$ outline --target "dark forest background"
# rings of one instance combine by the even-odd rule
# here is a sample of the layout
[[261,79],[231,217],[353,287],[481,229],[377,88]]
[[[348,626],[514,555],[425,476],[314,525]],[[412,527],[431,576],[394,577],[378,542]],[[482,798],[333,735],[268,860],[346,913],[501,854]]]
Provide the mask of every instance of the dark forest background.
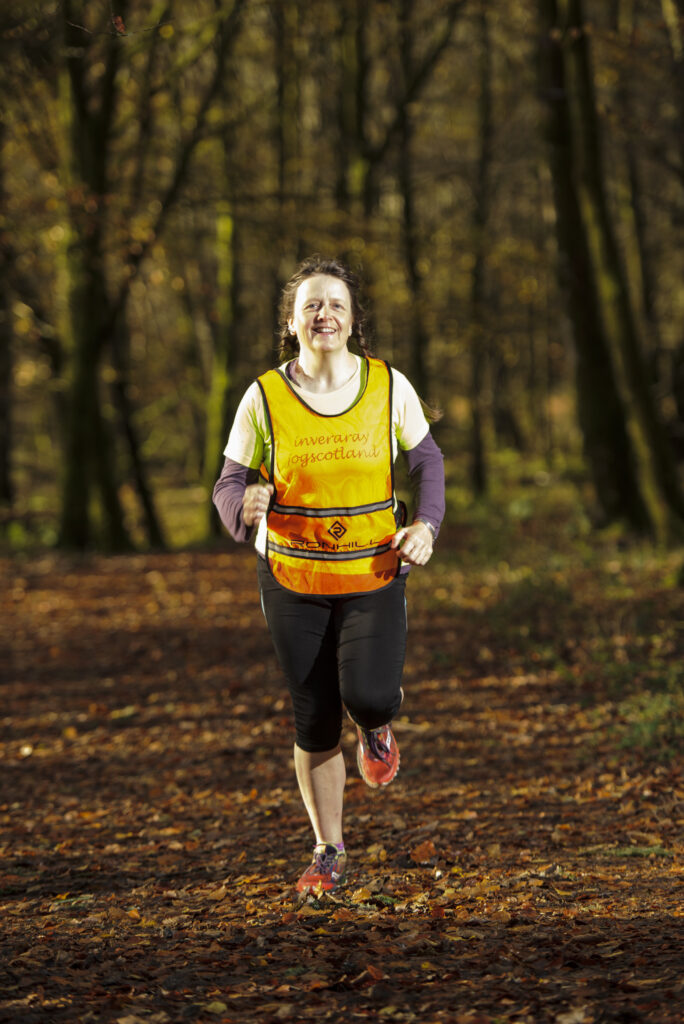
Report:
[[165,0],[13,1],[0,13],[0,509],[5,544],[117,549],[197,544],[219,531],[208,500],[236,403],[250,379],[274,362],[276,305],[280,289],[299,259],[315,251],[347,258],[366,280],[377,353],[408,374],[422,396],[445,411],[434,432],[445,454],[452,511],[517,480],[513,513],[525,516],[526,494],[560,481],[573,486],[589,530],[613,524],[672,545],[684,532],[684,0],[335,0]]
[[[26,1022],[246,1022],[390,1020],[395,1024],[639,1021],[668,1024],[682,1020],[681,917],[684,696],[684,0],[4,0],[0,5],[0,752],[6,784],[0,795],[0,1019]],[[209,500],[235,407],[249,381],[275,363],[277,296],[300,259],[314,252],[342,256],[365,278],[377,354],[391,361],[444,416],[431,427],[445,455],[448,513],[430,564],[411,572],[405,706],[394,724],[403,755],[400,777],[377,801],[351,770],[344,790],[349,888],[296,905],[292,885],[309,857],[311,834],[293,776],[290,704],[260,610],[253,551],[222,536]],[[342,744],[352,759],[358,737],[348,721]]]

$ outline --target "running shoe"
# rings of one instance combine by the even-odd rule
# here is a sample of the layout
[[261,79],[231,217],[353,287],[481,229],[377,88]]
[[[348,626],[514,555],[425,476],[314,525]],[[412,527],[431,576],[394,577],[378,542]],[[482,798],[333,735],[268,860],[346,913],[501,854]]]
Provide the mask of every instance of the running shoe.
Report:
[[334,844],[321,843],[314,847],[312,863],[306,869],[298,881],[296,887],[298,892],[303,893],[332,890],[343,884],[346,879],[346,870],[347,856],[345,852],[340,852]]
[[357,726],[358,739],[357,756],[357,762],[359,773],[369,787],[375,788],[388,784],[394,779],[399,769],[400,759],[399,749],[390,725],[386,725],[377,729],[367,730]]

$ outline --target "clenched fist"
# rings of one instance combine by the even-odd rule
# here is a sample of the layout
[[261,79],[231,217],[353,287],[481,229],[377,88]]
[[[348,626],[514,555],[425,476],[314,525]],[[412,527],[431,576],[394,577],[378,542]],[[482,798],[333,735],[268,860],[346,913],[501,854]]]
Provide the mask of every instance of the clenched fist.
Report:
[[263,518],[266,513],[271,496],[274,492],[274,488],[272,484],[266,484],[256,483],[246,487],[243,497],[242,508],[243,506],[243,520],[246,526],[250,526],[257,525]]

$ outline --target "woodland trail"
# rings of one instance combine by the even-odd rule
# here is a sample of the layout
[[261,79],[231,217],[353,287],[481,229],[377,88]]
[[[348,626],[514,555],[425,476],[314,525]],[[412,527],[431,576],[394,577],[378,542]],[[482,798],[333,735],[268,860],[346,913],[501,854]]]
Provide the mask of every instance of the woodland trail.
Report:
[[[118,557],[1,559],[1,672],[2,833],[0,1021],[98,1024],[282,1021],[497,1022],[679,1022],[684,1012],[682,841],[684,782],[676,759],[644,758],[618,742],[628,733],[614,690],[619,666],[674,664],[677,657],[667,623],[684,623],[684,593],[665,589],[656,572],[622,573],[619,588],[582,565],[536,590],[511,571],[463,571],[449,556],[413,576],[409,585],[410,640],[403,713],[395,726],[403,757],[400,775],[387,791],[371,792],[356,777],[351,726],[342,740],[347,757],[346,838],[351,867],[349,885],[333,898],[293,900],[292,885],[309,859],[311,839],[292,773],[290,710],[259,608],[252,552],[230,551]],[[665,637],[658,652],[639,638],[644,615],[664,624]]]

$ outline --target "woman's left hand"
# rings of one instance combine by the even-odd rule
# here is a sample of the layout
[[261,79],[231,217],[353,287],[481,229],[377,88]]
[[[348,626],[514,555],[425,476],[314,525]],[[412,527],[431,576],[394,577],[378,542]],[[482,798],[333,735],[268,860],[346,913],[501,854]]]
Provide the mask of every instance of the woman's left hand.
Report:
[[425,565],[429,560],[432,554],[433,548],[432,533],[424,522],[418,521],[407,527],[403,527],[392,537],[391,544],[393,549],[399,548],[399,555],[402,560],[412,565]]

